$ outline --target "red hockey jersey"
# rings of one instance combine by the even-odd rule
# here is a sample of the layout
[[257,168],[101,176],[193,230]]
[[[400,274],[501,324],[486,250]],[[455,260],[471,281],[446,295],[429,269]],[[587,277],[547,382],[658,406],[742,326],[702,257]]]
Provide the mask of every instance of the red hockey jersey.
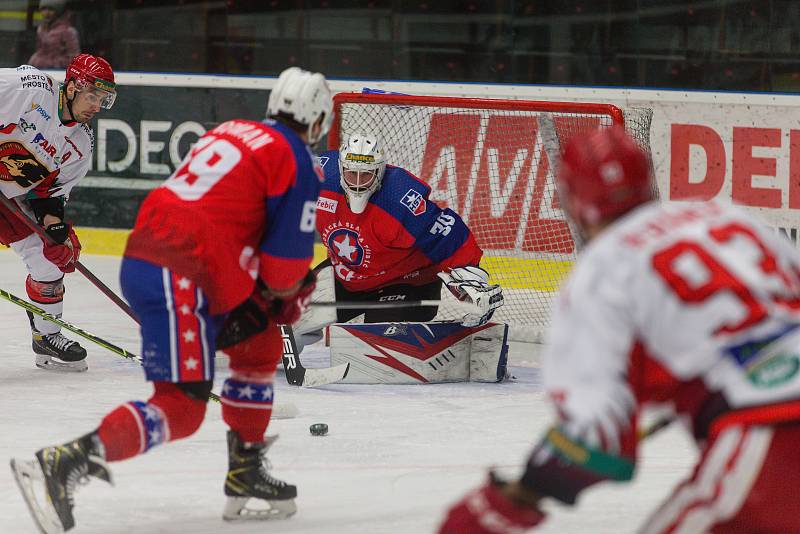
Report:
[[233,120],[221,124],[201,137],[176,171],[164,184],[150,193],[141,206],[134,229],[129,238],[125,255],[166,267],[195,281],[207,294],[212,315],[227,312],[245,300],[252,292],[256,278],[260,277],[269,287],[280,289],[291,287],[305,275],[313,254],[315,205],[323,176],[316,160],[298,135],[280,123]]
[[337,150],[320,155],[320,163],[326,176],[317,205],[317,228],[326,247],[338,280],[350,291],[369,291],[396,284],[423,285],[436,279],[436,273],[450,267],[478,265],[482,255],[473,235],[458,214],[449,209],[442,209],[429,199],[430,187],[402,168],[387,165],[381,188],[372,195],[363,213],[355,214],[348,207],[340,182]]

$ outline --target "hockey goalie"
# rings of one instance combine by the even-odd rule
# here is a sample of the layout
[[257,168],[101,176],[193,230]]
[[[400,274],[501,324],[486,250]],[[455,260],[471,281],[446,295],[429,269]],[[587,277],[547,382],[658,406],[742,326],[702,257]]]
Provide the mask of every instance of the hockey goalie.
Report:
[[382,309],[338,309],[312,308],[294,328],[298,337],[330,324],[331,364],[350,363],[350,371],[344,381],[354,383],[419,383],[465,381],[500,381],[505,377],[507,325],[489,323],[492,313],[503,304],[502,290],[498,285],[489,283],[489,274],[478,265],[483,254],[472,233],[458,214],[449,208],[442,208],[429,198],[430,187],[405,169],[387,164],[382,139],[367,132],[355,132],[345,137],[340,149],[321,153],[320,162],[325,178],[317,205],[317,227],[329,258],[317,267],[318,285],[313,300],[395,303],[440,299],[443,283],[459,301],[469,303],[472,308],[455,322],[432,322],[438,311],[437,306],[397,307]]

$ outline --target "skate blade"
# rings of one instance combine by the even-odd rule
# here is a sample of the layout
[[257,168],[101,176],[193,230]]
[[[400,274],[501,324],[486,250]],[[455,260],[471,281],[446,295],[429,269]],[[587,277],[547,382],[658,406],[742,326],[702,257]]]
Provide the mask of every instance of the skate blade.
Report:
[[[295,514],[297,510],[294,499],[268,501],[249,497],[228,497],[228,499],[223,513],[223,520],[230,521],[271,520],[288,518]],[[260,507],[248,507],[247,504],[256,504]]]
[[37,368],[48,370],[62,372],[84,372],[88,370],[88,366],[85,359],[74,362],[67,362],[56,359],[48,355],[37,354],[35,364]]
[[12,472],[32,517],[40,531],[44,534],[61,534],[65,532],[56,512],[48,496],[41,467],[38,461],[18,461],[12,458],[10,464]]

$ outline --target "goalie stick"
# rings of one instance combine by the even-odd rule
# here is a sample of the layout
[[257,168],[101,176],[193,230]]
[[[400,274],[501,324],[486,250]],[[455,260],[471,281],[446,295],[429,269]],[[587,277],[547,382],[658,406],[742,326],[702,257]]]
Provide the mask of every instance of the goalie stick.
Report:
[[338,382],[346,377],[350,367],[350,363],[324,368],[305,368],[300,361],[296,342],[292,328],[288,325],[280,325],[281,334],[283,342],[283,353],[282,360],[287,381],[289,384],[304,387],[315,387]]
[[[138,324],[138,319],[130,307],[126,303],[79,261],[75,261],[75,265],[76,269]],[[0,193],[0,202],[20,220],[26,226],[35,233],[48,244],[55,244],[53,238],[45,232],[43,228],[38,225],[19,209],[15,203]]]
[[[4,290],[0,289],[0,296],[36,315],[37,315],[95,343],[100,346],[124,358],[135,361],[143,366],[143,361],[141,357],[63,320],[58,318],[29,302],[16,296],[11,293]],[[295,405],[289,403],[278,404],[274,407],[272,417],[278,419],[288,419],[296,417],[299,412]],[[220,397],[211,391],[209,399],[217,403],[221,403]]]

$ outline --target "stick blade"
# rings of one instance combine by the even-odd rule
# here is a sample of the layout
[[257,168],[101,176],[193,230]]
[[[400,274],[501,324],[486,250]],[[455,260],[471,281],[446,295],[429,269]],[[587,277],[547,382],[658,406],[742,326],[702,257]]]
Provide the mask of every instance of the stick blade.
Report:
[[309,368],[305,369],[305,374],[301,386],[304,387],[316,387],[341,381],[346,377],[349,371],[350,364],[346,363],[326,368]]

